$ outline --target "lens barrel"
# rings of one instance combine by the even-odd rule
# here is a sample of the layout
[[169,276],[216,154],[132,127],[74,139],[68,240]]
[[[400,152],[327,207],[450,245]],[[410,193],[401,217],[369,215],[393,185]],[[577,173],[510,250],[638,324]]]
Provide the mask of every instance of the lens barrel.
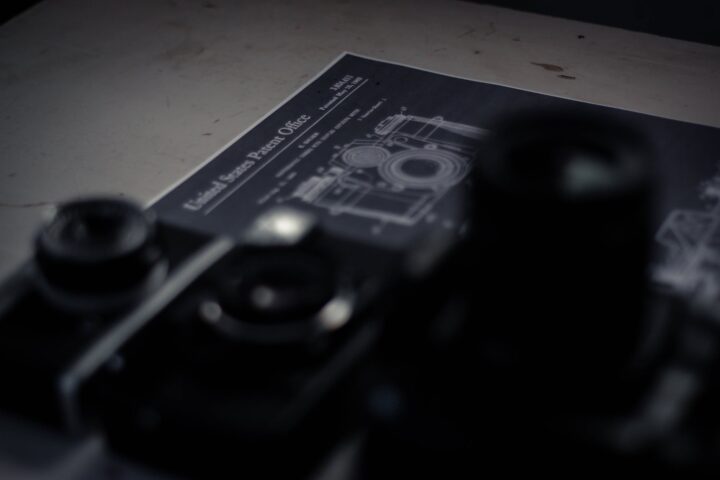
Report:
[[52,217],[41,229],[35,240],[35,262],[42,291],[55,303],[73,310],[93,310],[97,308],[119,306],[142,294],[150,284],[156,284],[164,269],[163,254],[156,241],[154,220],[151,214],[142,210],[138,205],[122,199],[101,197],[75,200],[60,205]]

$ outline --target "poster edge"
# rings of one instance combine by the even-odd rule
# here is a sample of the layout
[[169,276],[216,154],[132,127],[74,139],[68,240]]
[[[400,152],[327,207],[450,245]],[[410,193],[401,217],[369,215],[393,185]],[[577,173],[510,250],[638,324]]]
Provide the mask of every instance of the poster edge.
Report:
[[423,67],[416,66],[396,61],[388,60],[347,51],[346,50],[345,55],[352,55],[366,60],[370,60],[403,67],[462,80],[507,88],[511,89],[580,103],[590,105],[619,110],[626,112],[649,116],[651,117],[710,128],[720,130],[720,126],[668,117],[656,114],[644,112],[620,106],[578,99],[558,94],[548,93],[523,87],[513,86],[507,84],[459,75],[447,73]]
[[174,182],[168,187],[145,203],[145,208],[149,209],[153,207],[161,200],[211,162],[230,147],[294,98],[344,58],[349,55],[356,55],[347,51],[343,51],[335,57],[316,74],[297,88],[275,106],[230,140],[208,157],[193,168],[186,174],[182,175],[180,179]]

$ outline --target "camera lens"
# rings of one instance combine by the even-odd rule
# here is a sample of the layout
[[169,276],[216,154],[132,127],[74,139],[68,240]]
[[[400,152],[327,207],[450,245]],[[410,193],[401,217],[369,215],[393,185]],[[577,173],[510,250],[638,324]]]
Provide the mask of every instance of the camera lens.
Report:
[[241,274],[228,282],[223,289],[220,301],[227,311],[245,319],[250,322],[266,324],[291,321],[295,319],[301,319],[318,312],[333,297],[335,290],[335,279],[331,268],[318,258],[298,253],[275,252],[271,255],[257,255],[247,259],[239,268]]
[[516,118],[498,128],[489,145],[487,157],[476,161],[473,250],[487,275],[487,281],[479,289],[492,294],[485,297],[486,306],[498,321],[491,323],[489,337],[500,337],[499,345],[513,345],[503,350],[503,358],[522,358],[527,365],[543,363],[547,371],[562,372],[574,366],[594,367],[608,372],[627,364],[638,347],[643,330],[646,277],[650,240],[651,175],[648,149],[640,135],[619,123],[581,116],[546,113]]
[[497,188],[515,196],[529,196],[546,200],[552,198],[560,199],[563,203],[593,198],[616,196],[646,186],[648,175],[647,155],[640,139],[628,130],[592,119],[558,116],[538,117],[524,119],[504,126],[498,132],[493,142],[494,153],[478,164],[481,177],[492,182]]
[[317,337],[342,328],[350,319],[353,309],[353,296],[349,287],[340,279],[331,263],[321,256],[293,249],[271,249],[266,251],[255,250],[241,254],[223,274],[217,295],[201,304],[199,312],[200,318],[223,336],[232,340],[259,345],[299,345]]
[[155,243],[153,219],[136,204],[121,199],[109,198],[87,198],[73,201],[60,205],[54,215],[38,234],[35,245],[35,260],[45,291],[56,300],[64,299],[79,306],[86,301],[90,304],[112,297],[118,299],[131,291],[142,290],[151,277],[159,277],[158,266],[163,263],[162,252]]

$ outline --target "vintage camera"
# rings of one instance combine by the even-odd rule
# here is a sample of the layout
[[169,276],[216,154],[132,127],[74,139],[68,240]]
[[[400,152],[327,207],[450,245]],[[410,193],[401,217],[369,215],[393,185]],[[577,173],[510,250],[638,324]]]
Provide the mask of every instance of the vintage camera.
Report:
[[359,368],[376,340],[383,302],[380,297],[393,290],[392,259],[385,259],[389,273],[382,277],[366,275],[368,267],[381,259],[355,249],[354,263],[343,259],[349,246],[338,249],[340,241],[323,235],[312,215],[282,207],[261,214],[244,239],[211,264],[169,307],[117,352],[121,366],[105,370],[89,387],[89,405],[95,406],[111,445],[121,453],[186,474],[197,475],[236,473],[256,478],[306,477],[311,474],[339,441],[359,425],[357,402]]
[[[499,123],[491,134],[466,125],[402,114],[381,121],[372,138],[353,141],[339,149],[325,170],[298,187],[295,196],[313,208],[276,207],[261,211],[240,238],[214,236],[166,224],[133,203],[118,198],[84,198],[60,205],[38,233],[34,257],[3,285],[0,300],[0,408],[72,435],[99,434],[114,453],[184,476],[242,475],[251,478],[313,478],[322,465],[337,461],[337,446],[351,438],[354,454],[342,460],[342,477],[359,479],[432,474],[451,478],[499,470],[520,474],[525,466],[569,478],[581,467],[600,474],[637,473],[697,478],[719,470],[718,359],[720,313],[704,295],[688,297],[649,280],[650,224],[653,197],[652,152],[639,135],[612,120],[557,113],[529,113]],[[471,228],[464,235],[430,229],[401,251],[328,233],[313,207],[411,226],[454,185],[469,177],[472,188],[463,205]],[[471,148],[457,136],[478,141]]]
[[405,252],[386,251],[326,235],[312,214],[283,206],[261,212],[241,240],[210,236],[159,223],[150,212],[120,198],[84,198],[60,205],[38,234],[34,257],[4,285],[0,333],[0,379],[5,386],[0,408],[71,435],[100,434],[114,452],[182,475],[199,476],[235,472],[252,477],[307,477],[325,460],[335,444],[359,428],[362,404],[359,392],[360,367],[375,343],[389,299],[406,287]]

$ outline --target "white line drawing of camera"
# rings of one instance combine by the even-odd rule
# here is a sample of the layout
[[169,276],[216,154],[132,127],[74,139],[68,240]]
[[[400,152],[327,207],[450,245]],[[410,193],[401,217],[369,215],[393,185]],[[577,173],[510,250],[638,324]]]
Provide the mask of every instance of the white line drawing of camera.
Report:
[[387,117],[376,126],[374,133],[340,147],[330,160],[328,167],[300,184],[291,196],[306,203],[329,210],[333,215],[348,214],[411,227],[421,220],[447,192],[465,178],[481,138],[488,132],[484,129],[464,124],[447,121],[439,116],[428,118],[401,113]]
[[703,184],[701,198],[710,202],[710,208],[703,210],[675,209],[667,217],[656,234],[656,240],[664,250],[664,258],[654,269],[653,275],[656,282],[701,300],[715,302],[720,298],[720,173]]

